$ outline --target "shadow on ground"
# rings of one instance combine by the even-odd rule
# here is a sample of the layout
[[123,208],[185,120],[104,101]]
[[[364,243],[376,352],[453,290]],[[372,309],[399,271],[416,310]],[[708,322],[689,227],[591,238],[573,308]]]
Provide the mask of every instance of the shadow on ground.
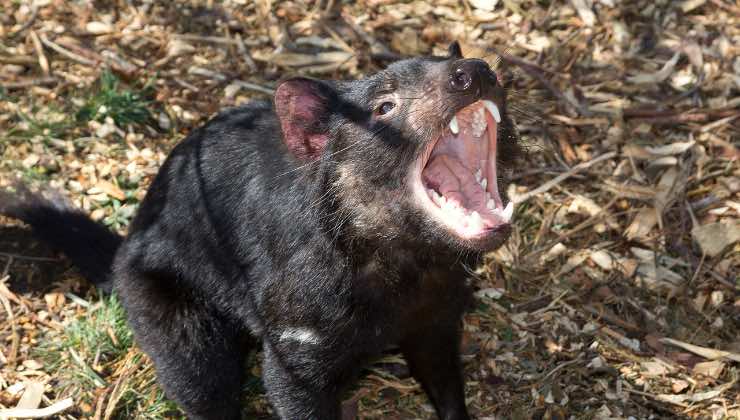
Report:
[[0,279],[9,276],[8,287],[14,292],[20,294],[29,293],[43,293],[53,288],[55,283],[64,278],[64,274],[72,269],[68,262],[59,254],[44,244],[35,240],[30,229],[18,224],[0,224]]

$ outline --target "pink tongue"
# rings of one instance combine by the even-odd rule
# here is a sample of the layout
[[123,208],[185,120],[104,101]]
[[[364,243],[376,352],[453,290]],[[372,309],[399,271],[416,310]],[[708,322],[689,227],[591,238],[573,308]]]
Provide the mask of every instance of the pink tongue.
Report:
[[445,154],[440,154],[432,157],[423,172],[424,181],[427,186],[433,188],[448,200],[452,200],[456,201],[467,208],[476,208],[485,205],[484,200],[484,192],[480,185],[475,180],[473,169],[466,166],[458,159],[452,156]]

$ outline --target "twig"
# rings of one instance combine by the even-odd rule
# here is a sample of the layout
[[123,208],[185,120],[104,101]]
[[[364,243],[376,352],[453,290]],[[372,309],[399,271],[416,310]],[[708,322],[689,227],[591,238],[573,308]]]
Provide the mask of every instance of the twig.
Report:
[[41,41],[44,45],[48,47],[65,57],[81,64],[93,67],[97,65],[98,63],[92,60],[90,60],[72,52],[49,40],[44,34],[40,34],[39,37]]
[[564,103],[571,106],[580,114],[586,116],[592,115],[590,114],[592,113],[581,104],[569,98],[550,82],[544,75],[546,70],[535,64],[519,58],[510,55],[503,52],[496,51],[496,54],[509,64],[514,64],[536,79],[555,96]]
[[42,418],[49,417],[71,408],[74,404],[72,398],[67,398],[51,405],[43,408],[30,409],[24,408],[16,408],[0,410],[0,419],[21,418]]
[[543,382],[560,370],[571,365],[576,364],[582,361],[581,355],[580,354],[577,358],[572,360],[561,363],[545,375],[539,380],[539,382]]
[[[233,45],[238,45],[239,41],[238,40],[225,37],[209,36],[203,36],[191,34],[172,34],[171,37],[179,39],[189,41],[214,43],[218,44]],[[248,46],[258,46],[262,43],[259,41],[255,41],[243,39],[242,40],[243,43]]]
[[39,7],[34,4],[32,7],[32,13],[28,20],[25,22],[23,24],[20,28],[11,34],[10,33],[9,38],[14,38],[19,35],[30,27],[38,16],[38,8]]
[[35,257],[16,254],[3,252],[0,252],[0,256],[4,256],[4,257],[30,261],[49,262],[58,262],[61,260],[57,258],[39,257]]
[[[20,340],[18,335],[15,317],[11,307],[9,299],[4,294],[0,293],[0,302],[4,308],[7,314],[11,329],[11,345],[9,350],[9,354],[5,358],[10,365],[14,366],[16,361]],[[0,280],[2,285],[4,286],[4,282],[7,280],[7,276]]]
[[30,56],[19,55],[13,56],[0,56],[0,63],[6,64],[27,65],[33,65],[38,64],[38,60]]
[[627,330],[635,332],[641,331],[641,328],[633,324],[623,320],[614,315],[609,313],[604,310],[599,310],[595,308],[590,305],[583,305],[583,309],[595,316],[604,319],[609,322]]
[[242,56],[245,62],[248,67],[253,73],[258,71],[258,67],[247,50],[246,45],[241,35],[237,33],[235,37],[237,49]]
[[522,203],[537,195],[545,192],[577,173],[590,167],[602,161],[615,157],[618,154],[615,152],[607,152],[589,161],[580,163],[564,173],[556,177],[537,188],[531,191],[513,198],[513,201],[517,204]]
[[230,81],[230,82],[246,89],[264,93],[270,95],[274,94],[274,90],[270,88],[265,87],[252,83],[237,79],[233,79],[224,74],[216,72],[200,67],[194,66],[189,69],[188,73],[205,77],[220,81]]
[[380,56],[399,57],[395,53],[391,52],[389,48],[387,47],[366,31],[357,23],[351,14],[344,12],[341,14],[343,19],[358,36],[366,43],[370,46],[370,51],[372,56]]
[[43,78],[24,80],[19,81],[15,82],[8,82],[1,85],[4,89],[10,90],[17,89],[22,89],[34,86],[52,85],[57,84],[59,80],[54,77],[43,77]]
[[740,354],[699,346],[666,337],[659,340],[663,343],[669,344],[683,349],[703,357],[710,360],[725,359],[734,360],[732,361],[740,362]]
[[656,401],[673,404],[688,409],[689,405],[680,402],[663,399],[658,395],[651,394],[646,392],[640,391],[627,387],[626,390],[630,393],[650,398]]
[[44,55],[43,47],[36,32],[31,30],[30,35],[33,45],[38,57],[38,62],[42,70],[46,76],[50,76],[50,69],[49,62],[45,54]]

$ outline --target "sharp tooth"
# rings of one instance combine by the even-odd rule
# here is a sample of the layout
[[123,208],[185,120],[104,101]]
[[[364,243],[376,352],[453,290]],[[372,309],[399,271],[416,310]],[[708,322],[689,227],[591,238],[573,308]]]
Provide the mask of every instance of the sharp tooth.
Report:
[[496,210],[496,205],[493,199],[488,199],[487,202],[486,207],[493,212],[497,211]]
[[482,178],[482,171],[480,168],[476,171],[475,176],[476,182],[480,182]]
[[432,200],[436,205],[441,207],[441,203],[439,199],[439,196],[435,195],[432,195],[431,198]]
[[487,179],[484,178],[479,182],[483,189],[485,191],[487,187]]
[[453,117],[449,124],[450,129],[453,134],[458,134],[459,132],[459,126],[455,115]]
[[484,100],[483,103],[486,108],[491,114],[496,122],[499,123],[501,122],[501,118],[499,110],[496,104],[493,102],[489,100]]
[[514,208],[513,204],[514,203],[510,201],[505,208],[501,213],[501,217],[503,218],[506,223],[510,222],[512,217]]

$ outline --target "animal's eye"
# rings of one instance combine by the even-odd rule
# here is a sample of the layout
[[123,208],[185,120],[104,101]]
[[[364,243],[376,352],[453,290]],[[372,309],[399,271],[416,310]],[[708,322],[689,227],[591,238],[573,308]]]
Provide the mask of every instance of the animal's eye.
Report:
[[392,102],[383,102],[377,109],[377,110],[378,115],[384,115],[388,113],[395,108],[396,105]]

